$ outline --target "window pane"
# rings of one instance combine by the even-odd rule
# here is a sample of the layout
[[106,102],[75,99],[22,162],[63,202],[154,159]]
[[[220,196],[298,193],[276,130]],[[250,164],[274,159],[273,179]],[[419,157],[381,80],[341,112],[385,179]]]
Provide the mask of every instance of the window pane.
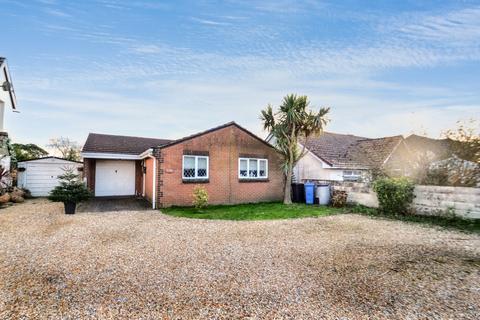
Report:
[[266,164],[267,164],[266,160],[259,160],[259,177],[266,177]]
[[245,159],[241,159],[240,161],[239,176],[242,177],[247,177],[247,160]]
[[197,177],[206,177],[207,175],[207,158],[201,157],[203,158],[198,158],[198,164],[197,173]]
[[195,157],[190,157],[185,156],[183,162],[183,176],[187,178],[191,177],[195,177]]
[[254,160],[250,159],[249,162],[249,177],[257,177],[258,175],[257,164],[257,160]]

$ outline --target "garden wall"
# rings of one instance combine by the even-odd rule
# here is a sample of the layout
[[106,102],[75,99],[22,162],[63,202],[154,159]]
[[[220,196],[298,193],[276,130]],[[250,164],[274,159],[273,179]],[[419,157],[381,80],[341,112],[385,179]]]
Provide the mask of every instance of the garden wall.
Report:
[[417,185],[415,188],[415,194],[414,205],[417,213],[422,214],[436,215],[449,214],[449,213],[458,215],[463,217],[480,219],[480,188],[457,187],[437,186],[427,186]]
[[[415,197],[413,204],[417,214],[432,215],[439,215],[454,214],[462,217],[480,219],[480,188],[455,187],[437,186],[429,186],[417,185],[415,188]],[[370,207],[378,207],[378,202],[376,194],[368,184],[364,183],[330,181],[329,183],[333,184],[335,189],[343,190],[348,193],[348,197],[347,201],[351,203],[364,205]]]

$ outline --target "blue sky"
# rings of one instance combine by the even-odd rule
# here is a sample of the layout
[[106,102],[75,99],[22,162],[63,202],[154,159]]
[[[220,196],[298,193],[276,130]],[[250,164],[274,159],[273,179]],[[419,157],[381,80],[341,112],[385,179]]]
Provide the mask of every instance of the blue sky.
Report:
[[373,137],[415,133],[425,133],[437,138],[443,130],[454,126],[457,120],[480,117],[480,1],[296,1],[292,0],[262,1],[148,1],[108,0],[62,1],[48,0],[30,1],[0,0],[0,56],[8,57],[21,113],[7,113],[6,126],[14,141],[45,145],[51,137],[66,136],[83,143],[89,132],[177,138],[233,120],[263,137],[258,112],[268,104],[278,105],[286,93],[308,94],[314,107],[331,106],[329,131]]

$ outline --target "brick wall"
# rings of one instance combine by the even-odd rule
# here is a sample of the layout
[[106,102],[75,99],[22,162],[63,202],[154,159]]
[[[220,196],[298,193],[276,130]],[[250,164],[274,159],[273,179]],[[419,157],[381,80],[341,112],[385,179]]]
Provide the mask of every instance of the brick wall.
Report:
[[146,172],[145,175],[145,193],[144,197],[150,202],[152,202],[153,196],[153,166],[154,160],[150,158],[146,158],[145,161]]
[[143,183],[143,176],[142,161],[136,161],[135,164],[135,195],[140,196],[142,195]]
[[83,171],[83,175],[87,180],[87,188],[92,192],[94,192],[95,184],[95,159],[85,158],[83,160],[84,164]]
[[[232,125],[182,142],[165,148],[155,150],[154,154],[158,162],[157,179],[157,199],[159,206],[165,207],[174,205],[185,206],[192,205],[194,186],[201,185],[208,191],[210,204],[230,204],[281,200],[283,196],[283,175],[280,165],[280,159],[275,150],[237,127]],[[185,153],[209,153],[209,180],[205,183],[191,183],[182,180],[182,160]],[[268,159],[268,179],[264,181],[248,182],[240,181],[238,177],[238,162],[239,156],[248,156]]]

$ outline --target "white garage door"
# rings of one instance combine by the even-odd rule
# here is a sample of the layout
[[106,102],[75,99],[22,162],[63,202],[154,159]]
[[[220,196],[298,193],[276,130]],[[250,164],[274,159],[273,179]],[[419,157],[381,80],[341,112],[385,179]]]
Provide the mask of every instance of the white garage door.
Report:
[[135,194],[135,161],[111,160],[96,160],[95,181],[95,196],[129,196]]

